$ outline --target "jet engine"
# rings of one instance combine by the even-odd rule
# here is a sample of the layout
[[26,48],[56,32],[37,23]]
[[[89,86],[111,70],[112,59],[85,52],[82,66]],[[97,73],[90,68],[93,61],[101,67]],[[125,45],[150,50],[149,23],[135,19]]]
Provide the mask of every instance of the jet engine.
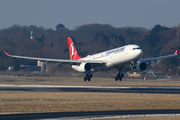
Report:
[[135,64],[135,66],[136,70],[141,71],[145,71],[147,68],[147,63],[145,62],[139,62]]
[[87,72],[91,71],[92,67],[92,64],[90,63],[81,63],[78,68],[78,71],[83,72]]

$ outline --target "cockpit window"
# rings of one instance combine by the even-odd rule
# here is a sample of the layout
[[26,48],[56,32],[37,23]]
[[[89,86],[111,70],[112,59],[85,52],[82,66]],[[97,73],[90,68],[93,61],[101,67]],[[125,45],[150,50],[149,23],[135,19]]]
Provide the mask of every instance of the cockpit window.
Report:
[[138,47],[137,48],[133,48],[133,50],[140,49],[142,48]]

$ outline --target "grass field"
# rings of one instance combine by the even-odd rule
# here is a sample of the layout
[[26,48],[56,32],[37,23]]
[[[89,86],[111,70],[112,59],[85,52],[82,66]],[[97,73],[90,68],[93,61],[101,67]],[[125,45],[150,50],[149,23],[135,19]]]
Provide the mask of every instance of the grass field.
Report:
[[141,117],[128,117],[120,118],[122,117],[118,118],[115,118],[114,119],[112,118],[97,119],[100,120],[105,120],[103,119],[112,120],[120,120],[118,119],[123,120],[121,119],[126,120],[179,120],[180,118],[180,116],[144,116],[146,117],[143,116]]
[[92,78],[92,79],[89,83],[88,81],[84,82],[82,77],[25,77],[7,76],[1,76],[0,79],[0,84],[4,84],[23,85],[33,85],[31,84],[40,85],[61,85],[80,86],[102,86],[121,87],[151,87],[172,88],[180,88],[180,80],[178,79],[174,80],[170,79],[150,80],[146,80],[128,79],[123,79],[123,81],[116,81],[112,78]]
[[[129,110],[152,109],[180,109],[180,94],[151,94],[129,93],[102,93],[80,92],[35,92],[25,91],[27,92],[21,91],[0,91],[0,113],[4,113],[29,112],[41,112],[64,111],[91,111],[114,110]],[[5,77],[0,77],[0,84],[28,85],[34,84],[45,85],[60,85],[83,86],[103,86],[126,87],[161,87],[165,88],[171,87],[171,88],[180,86],[180,82],[177,80],[146,80],[148,81],[140,80],[127,80],[115,82],[112,78],[93,78],[91,82],[84,82],[82,78],[72,77],[11,77],[7,76]]]
[[128,93],[93,93],[89,92],[85,93],[77,92],[33,92],[13,91],[0,91],[0,113],[24,112],[22,111],[28,112],[40,112],[61,111],[92,111],[113,110],[128,110],[149,109],[180,109],[180,95],[176,94],[150,94]]

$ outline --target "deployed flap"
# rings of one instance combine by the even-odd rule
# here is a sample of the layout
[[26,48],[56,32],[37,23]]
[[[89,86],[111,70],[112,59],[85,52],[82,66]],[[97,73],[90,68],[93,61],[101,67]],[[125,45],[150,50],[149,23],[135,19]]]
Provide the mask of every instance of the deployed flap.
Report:
[[4,51],[6,55],[11,57],[24,59],[37,60],[43,61],[46,62],[53,62],[65,64],[70,64],[71,65],[75,64],[79,64],[83,62],[92,63],[96,64],[100,64],[105,63],[104,61],[94,60],[81,60],[83,59],[77,60],[72,60],[58,59],[43,58],[31,57],[21,56],[11,55],[5,51]]

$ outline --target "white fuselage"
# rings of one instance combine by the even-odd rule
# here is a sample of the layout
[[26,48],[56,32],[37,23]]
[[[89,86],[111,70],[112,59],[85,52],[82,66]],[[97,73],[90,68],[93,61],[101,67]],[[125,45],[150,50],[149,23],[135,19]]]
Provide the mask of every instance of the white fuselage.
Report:
[[[105,65],[101,66],[96,67],[98,66],[95,65],[91,71],[91,72],[98,71],[98,70],[110,68],[115,67],[119,67],[126,64],[130,63],[132,61],[136,61],[140,59],[142,57],[143,53],[142,49],[139,46],[135,45],[127,45],[125,46],[113,49],[107,51],[92,55],[88,55],[88,56],[81,59],[82,60],[98,60],[105,61]],[[78,66],[76,65],[72,65],[72,68],[78,71]]]

